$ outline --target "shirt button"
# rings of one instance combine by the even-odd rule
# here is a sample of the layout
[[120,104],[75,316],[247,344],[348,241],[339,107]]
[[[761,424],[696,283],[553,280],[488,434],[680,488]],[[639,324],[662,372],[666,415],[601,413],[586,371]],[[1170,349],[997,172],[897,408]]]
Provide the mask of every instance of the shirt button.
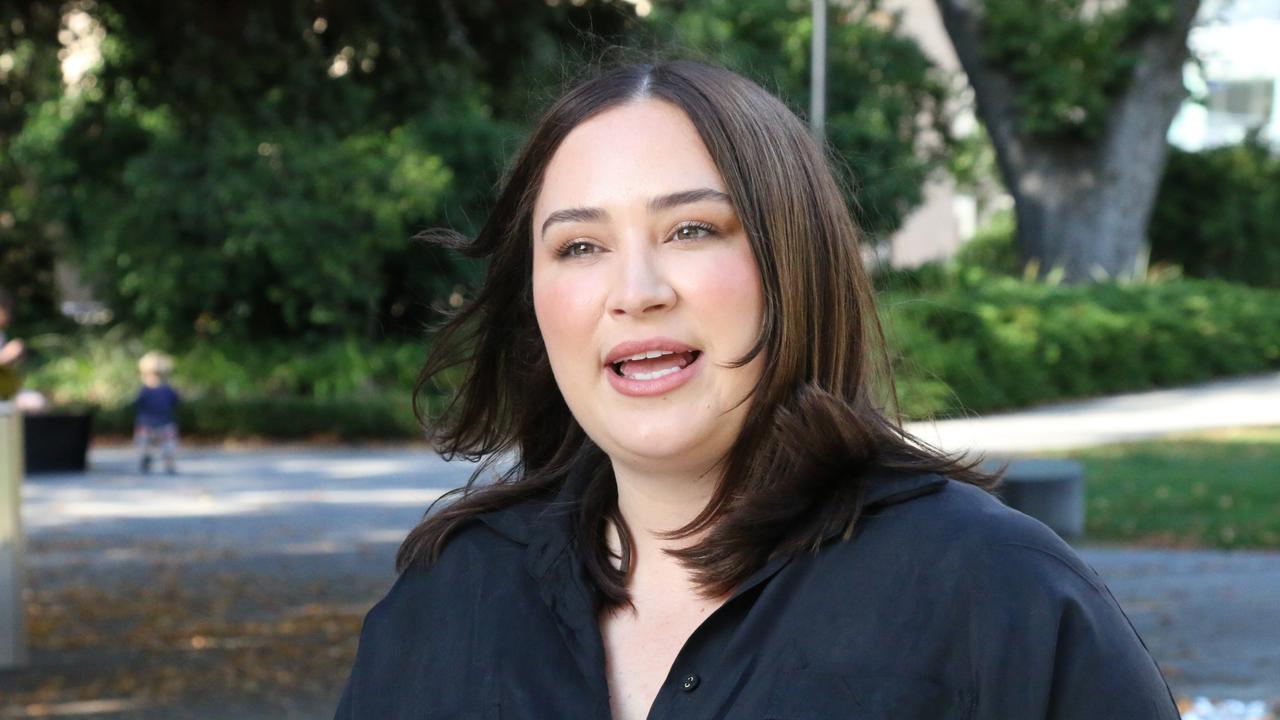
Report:
[[697,688],[700,683],[700,677],[696,674],[689,674],[682,680],[682,687],[684,691],[691,692]]

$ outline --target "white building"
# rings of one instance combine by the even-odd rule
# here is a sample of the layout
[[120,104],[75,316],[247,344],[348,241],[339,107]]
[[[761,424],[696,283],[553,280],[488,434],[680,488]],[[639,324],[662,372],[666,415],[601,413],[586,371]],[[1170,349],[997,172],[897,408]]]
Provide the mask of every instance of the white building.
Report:
[[[880,262],[888,261],[893,267],[914,267],[929,261],[947,258],[975,232],[977,211],[975,199],[957,191],[954,182],[943,174],[927,182],[924,189],[924,201],[905,220],[903,225],[881,250]],[[933,0],[887,0],[884,9],[901,13],[901,31],[916,42],[933,63],[946,72],[961,75],[963,71]],[[962,102],[957,110],[959,116],[973,128],[972,111]]]
[[1280,149],[1280,0],[1206,0],[1188,42],[1193,54],[1200,62],[1189,64],[1184,74],[1186,86],[1194,97],[1183,105],[1169,132],[1170,142],[1184,149],[1193,151],[1216,146],[1241,142],[1249,131],[1255,130],[1275,148]]

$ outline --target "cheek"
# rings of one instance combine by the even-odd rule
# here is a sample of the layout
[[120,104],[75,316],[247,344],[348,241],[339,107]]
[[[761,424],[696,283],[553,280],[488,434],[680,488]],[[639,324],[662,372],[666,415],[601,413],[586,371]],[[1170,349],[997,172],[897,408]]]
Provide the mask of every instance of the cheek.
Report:
[[554,268],[541,272],[535,267],[533,294],[535,314],[548,354],[554,365],[566,358],[582,354],[573,352],[582,348],[584,342],[588,342],[594,331],[599,302],[596,289],[590,278],[557,273]]
[[760,277],[755,261],[749,250],[740,250],[729,253],[718,253],[698,265],[695,271],[686,276],[685,298],[696,303],[702,316],[711,319],[719,337],[736,345],[745,341],[748,345],[754,341],[763,320],[763,296]]

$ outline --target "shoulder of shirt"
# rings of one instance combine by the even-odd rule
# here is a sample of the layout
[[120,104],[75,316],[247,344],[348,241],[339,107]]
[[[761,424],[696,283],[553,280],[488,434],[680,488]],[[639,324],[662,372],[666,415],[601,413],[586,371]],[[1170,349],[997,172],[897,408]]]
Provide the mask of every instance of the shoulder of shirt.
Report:
[[520,545],[528,545],[536,541],[539,536],[544,535],[550,525],[564,523],[565,514],[573,512],[575,505],[559,503],[553,498],[537,498],[518,501],[507,507],[478,514],[469,520],[470,524],[487,530],[491,536]]
[[469,588],[488,587],[506,583],[523,571],[525,547],[495,533],[481,523],[466,521],[449,536],[438,558],[433,562],[414,563],[401,572],[387,594],[377,605],[378,615],[395,616],[404,611],[413,612],[424,603],[451,611],[461,611],[468,605],[449,602],[450,598]]
[[935,491],[906,502],[870,506],[860,521],[861,532],[885,535],[903,551],[912,550],[948,560],[937,567],[959,569],[992,576],[994,582],[1076,585],[1080,582],[1103,594],[1108,594],[1100,578],[1063,539],[1041,522],[1010,508],[989,492],[977,486],[936,475],[930,475],[938,484]]

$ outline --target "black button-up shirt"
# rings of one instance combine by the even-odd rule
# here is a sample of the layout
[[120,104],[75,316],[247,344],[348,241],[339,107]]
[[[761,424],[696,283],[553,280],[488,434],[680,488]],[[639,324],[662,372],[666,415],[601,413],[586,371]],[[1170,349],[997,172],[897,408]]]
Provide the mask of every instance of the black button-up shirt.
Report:
[[[818,552],[779,557],[759,569],[698,627],[680,650],[649,713],[650,720],[831,720],[1022,720],[1179,719],[1179,714],[1158,668],[1102,580],[1044,525],[1007,508],[981,489],[937,476],[878,474],[867,477],[866,512],[852,538],[830,537]],[[584,572],[573,519],[574,499],[587,473],[575,472],[555,503],[526,503],[483,516],[458,531],[434,566],[407,570],[366,617],[356,661],[336,715],[339,720],[608,719],[610,708],[596,592]]]

